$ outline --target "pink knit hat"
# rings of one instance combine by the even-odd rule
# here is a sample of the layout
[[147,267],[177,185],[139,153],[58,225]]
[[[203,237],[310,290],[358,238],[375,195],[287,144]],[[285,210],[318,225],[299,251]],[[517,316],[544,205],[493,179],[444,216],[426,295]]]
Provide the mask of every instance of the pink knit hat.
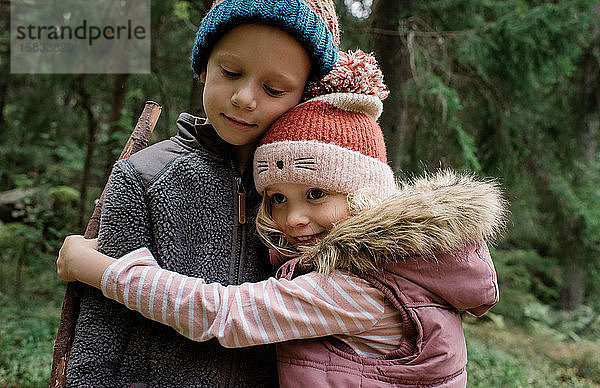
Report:
[[[377,122],[382,110],[382,99],[388,96],[381,73],[373,57],[360,51],[352,53],[339,53],[336,65],[330,74],[323,79],[320,85],[314,85],[311,91],[317,96],[293,108],[280,117],[264,135],[254,155],[254,178],[257,191],[261,193],[270,185],[277,183],[299,183],[337,192],[352,193],[364,188],[369,189],[376,197],[387,198],[396,191],[394,175],[387,163],[386,151],[383,134]],[[324,91],[330,94],[317,95]]]

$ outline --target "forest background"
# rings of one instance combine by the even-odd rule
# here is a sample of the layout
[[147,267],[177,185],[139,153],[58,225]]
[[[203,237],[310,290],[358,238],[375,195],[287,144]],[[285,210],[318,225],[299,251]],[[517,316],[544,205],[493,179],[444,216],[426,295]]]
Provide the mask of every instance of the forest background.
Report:
[[[385,132],[392,167],[404,179],[443,167],[496,179],[504,189],[511,211],[505,234],[491,247],[501,289],[501,301],[481,320],[463,316],[469,351],[469,387],[584,386],[600,386],[600,161],[598,155],[600,116],[600,2],[589,0],[542,1],[528,0],[434,0],[336,0],[343,33],[342,48],[375,52],[392,95],[385,102],[381,124]],[[9,29],[9,1],[0,1],[0,310],[0,386],[17,387],[46,386],[65,284],[56,277],[54,261],[64,236],[82,231],[110,171],[146,100],[157,101],[164,107],[152,140],[157,142],[174,134],[176,116],[184,110],[202,116],[201,85],[193,77],[188,61],[195,32],[211,1],[152,0],[151,27],[152,38],[151,75],[60,74],[42,75],[10,74]]]

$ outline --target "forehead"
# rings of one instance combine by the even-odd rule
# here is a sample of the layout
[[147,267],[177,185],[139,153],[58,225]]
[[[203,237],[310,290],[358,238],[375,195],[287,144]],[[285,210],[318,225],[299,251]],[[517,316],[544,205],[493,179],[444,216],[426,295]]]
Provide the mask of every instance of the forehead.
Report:
[[214,60],[224,60],[237,61],[245,66],[254,67],[258,69],[271,70],[294,76],[298,74],[303,76],[310,71],[310,57],[302,45],[294,37],[282,30],[273,26],[258,24],[244,24],[235,27],[223,35],[214,47],[209,57],[209,61]]

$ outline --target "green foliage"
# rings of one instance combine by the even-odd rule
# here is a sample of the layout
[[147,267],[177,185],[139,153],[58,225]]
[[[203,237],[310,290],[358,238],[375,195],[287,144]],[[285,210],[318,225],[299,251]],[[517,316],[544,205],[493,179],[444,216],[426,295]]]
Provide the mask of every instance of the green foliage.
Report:
[[[42,257],[30,257],[30,262],[35,263],[35,267],[29,267],[24,271],[29,278],[17,296],[14,289],[5,290],[5,286],[0,289],[0,308],[3,312],[0,316],[0,386],[7,387],[36,387],[47,386],[52,357],[52,351],[60,314],[60,305],[64,291],[64,284],[57,279],[54,270],[54,256],[46,255]],[[0,265],[0,269],[6,270],[6,262],[2,261]]]
[[173,10],[174,16],[181,20],[189,20],[190,16],[190,3],[189,3],[185,1],[176,1],[173,6]]
[[528,4],[519,0],[518,2],[506,2],[502,5],[491,5],[486,11],[491,20],[474,27],[481,29],[474,34],[470,34],[466,44],[459,47],[458,56],[460,61],[474,67],[484,80],[500,80],[504,91],[514,90],[529,96],[538,89],[550,86],[571,75],[577,67],[574,62],[582,52],[581,43],[594,21],[589,14],[590,1],[555,3]]
[[41,232],[36,228],[17,222],[6,224],[0,224],[0,261],[3,270],[0,274],[0,290],[4,292],[9,292],[9,284],[15,284],[11,291],[18,298],[20,298],[20,292],[27,277],[27,269],[30,264],[29,260],[31,252],[36,250],[37,246],[41,240]]
[[474,139],[471,134],[465,131],[459,118],[459,114],[462,109],[461,97],[457,91],[447,85],[441,77],[431,73],[426,73],[419,76],[408,83],[403,91],[407,99],[415,101],[421,111],[435,109],[435,114],[419,116],[419,127],[427,128],[430,136],[415,136],[412,147],[419,150],[428,150],[427,154],[420,156],[430,160],[441,159],[447,164],[473,171],[481,171],[481,166],[477,156],[478,152]]
[[597,356],[597,354],[592,351],[588,351],[581,354],[574,358],[569,359],[562,361],[562,366],[575,371],[580,376],[596,384],[600,384],[600,360]]
[[600,253],[600,164],[596,155],[600,117],[600,38],[594,29],[599,21],[591,0],[559,2],[515,0],[502,2],[474,0],[440,1],[414,2],[397,27],[409,65],[402,91],[406,119],[402,125],[400,152],[391,158],[399,158],[403,171],[414,172],[443,166],[498,177],[504,185],[512,207],[512,214],[503,247],[532,252],[530,257],[554,257],[549,264],[535,259],[511,275],[535,278],[546,272],[545,267],[555,268],[552,281],[545,286],[538,282],[521,286],[537,288],[530,295],[543,303],[557,303],[560,287],[575,287],[564,281],[570,274],[573,262],[585,269],[585,294],[590,301],[600,295],[599,263],[595,259]]
[[515,327],[498,328],[488,323],[483,324],[470,320],[464,324],[467,338],[468,360],[468,387],[594,387],[598,385],[598,358],[593,356],[599,351],[599,343],[581,341],[575,344],[555,336],[555,332],[546,332],[529,329],[525,330]]
[[71,208],[74,200],[80,195],[76,190],[66,186],[50,188],[48,195],[54,201],[51,206],[45,208],[38,206],[32,196],[21,210],[23,214],[23,222],[0,223],[0,308],[3,312],[0,316],[0,386],[43,386],[47,385],[51,363],[53,346],[59,319],[61,302],[64,291],[64,285],[55,274],[55,264],[57,248],[64,237],[64,231],[58,228],[67,224],[61,217],[74,218],[69,213],[61,210]]
[[[498,307],[505,305],[509,308],[515,308],[515,305],[522,305],[528,301],[541,301],[547,304],[556,303],[562,280],[557,258],[540,256],[535,250],[509,250],[511,251],[496,250],[493,254],[495,264],[498,274],[498,279],[502,291],[509,294],[504,295]],[[512,300],[509,295],[513,291],[520,300]],[[519,319],[517,315],[510,318]],[[531,299],[528,295],[535,297]]]
[[528,371],[516,359],[497,347],[490,343],[486,345],[480,343],[474,340],[469,340],[467,349],[469,356],[467,367],[468,381],[470,387],[524,387],[528,386]]
[[49,193],[55,202],[60,205],[68,203],[72,203],[78,200],[80,193],[75,189],[71,187],[67,186],[57,186],[50,188]]

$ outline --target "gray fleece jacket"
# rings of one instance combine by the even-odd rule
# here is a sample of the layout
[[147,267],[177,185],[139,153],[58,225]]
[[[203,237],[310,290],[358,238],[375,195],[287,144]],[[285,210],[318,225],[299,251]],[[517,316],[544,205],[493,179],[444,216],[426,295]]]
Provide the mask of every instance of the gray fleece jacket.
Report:
[[[253,226],[260,198],[254,189],[251,168],[241,177],[233,160],[233,147],[218,137],[213,128],[202,119],[183,113],[177,121],[178,134],[170,139],[155,144],[115,164],[106,191],[99,236],[99,250],[115,258],[144,245],[149,247],[163,268],[225,285],[259,281],[267,277],[271,271],[266,250],[260,242]],[[169,327],[153,322],[117,303],[103,297],[100,291],[87,287],[82,296],[81,308],[67,371],[67,386],[120,387],[272,387],[277,381],[273,346],[265,346],[236,349],[225,349],[214,340],[200,343],[188,340]],[[241,225],[238,218],[238,192],[246,192],[247,222]]]

